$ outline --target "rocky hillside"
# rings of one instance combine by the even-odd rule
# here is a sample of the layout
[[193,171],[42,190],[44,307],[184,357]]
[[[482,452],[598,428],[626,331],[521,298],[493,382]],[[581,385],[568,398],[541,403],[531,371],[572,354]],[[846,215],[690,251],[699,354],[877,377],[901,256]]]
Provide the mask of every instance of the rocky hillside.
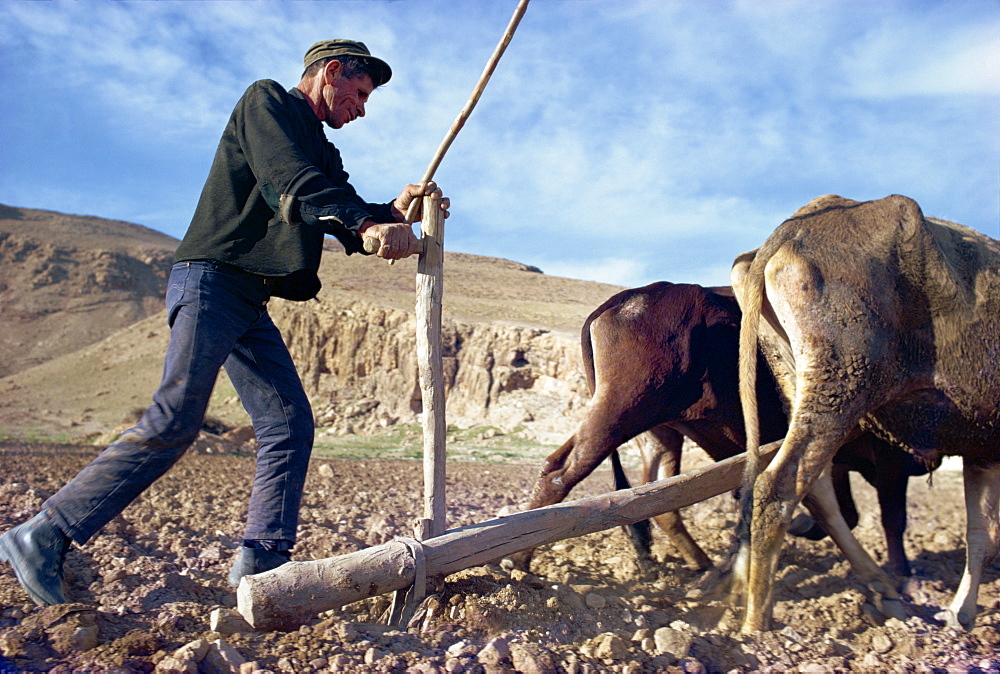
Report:
[[[176,240],[134,224],[2,206],[0,213],[0,347],[3,354],[0,384],[0,434],[71,438],[93,437],[115,428],[131,409],[146,405],[159,377],[167,335],[161,302]],[[517,430],[534,439],[558,442],[572,429],[587,397],[579,357],[579,330],[586,316],[619,287],[548,276],[532,267],[501,259],[448,253],[445,262],[443,346],[449,423],[462,427],[493,425],[505,433]],[[415,347],[414,287],[418,264],[411,258],[391,266],[376,258],[347,255],[331,240],[321,273],[324,285],[318,300],[300,304],[274,300],[270,309],[295,358],[321,425],[335,433],[362,433],[398,423],[417,421],[421,406]],[[246,418],[224,375],[219,382],[210,415],[243,424]]]
[[153,230],[129,223],[0,205],[0,354],[0,376],[16,373],[104,338],[125,327],[162,309],[162,301],[176,240]]

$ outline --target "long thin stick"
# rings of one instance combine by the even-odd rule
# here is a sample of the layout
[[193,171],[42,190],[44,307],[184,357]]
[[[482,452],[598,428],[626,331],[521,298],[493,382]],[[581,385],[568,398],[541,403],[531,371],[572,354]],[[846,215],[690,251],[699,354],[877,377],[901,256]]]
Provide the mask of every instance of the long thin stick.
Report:
[[[519,23],[526,10],[529,0],[520,0],[502,38],[491,56],[474,90],[438,148],[422,179],[422,185],[431,181],[445,154],[471,114],[483,92],[499,61],[508,46]],[[413,199],[408,208],[406,220],[412,222],[416,221],[420,206],[421,200]]]

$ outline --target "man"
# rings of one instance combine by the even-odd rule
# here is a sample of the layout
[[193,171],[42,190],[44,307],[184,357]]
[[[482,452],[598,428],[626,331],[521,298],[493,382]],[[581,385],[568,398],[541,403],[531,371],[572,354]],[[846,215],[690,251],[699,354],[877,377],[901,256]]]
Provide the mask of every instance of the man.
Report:
[[[299,507],[315,430],[311,408],[285,344],[266,309],[272,295],[300,301],[315,298],[324,233],[338,237],[348,253],[363,252],[362,236],[378,239],[377,256],[394,261],[418,252],[418,242],[404,216],[411,201],[427,194],[442,196],[434,184],[407,186],[391,204],[363,202],[349,182],[337,149],[327,141],[321,124],[337,129],[363,115],[370,93],[392,77],[388,64],[372,55],[363,43],[347,40],[325,40],[312,45],[304,57],[305,71],[297,87],[288,91],[269,79],[251,85],[236,106],[224,132],[189,229],[176,252],[166,297],[171,335],[161,382],[144,417],[46,502],[37,516],[0,536],[0,559],[10,562],[23,589],[41,606],[66,602],[62,588],[63,562],[70,542],[85,543],[172,466],[197,437],[220,367],[224,367],[252,421],[260,445],[243,543],[228,579],[234,587],[243,575],[261,573],[287,562],[296,536]],[[441,197],[440,204],[447,218],[450,200]]]

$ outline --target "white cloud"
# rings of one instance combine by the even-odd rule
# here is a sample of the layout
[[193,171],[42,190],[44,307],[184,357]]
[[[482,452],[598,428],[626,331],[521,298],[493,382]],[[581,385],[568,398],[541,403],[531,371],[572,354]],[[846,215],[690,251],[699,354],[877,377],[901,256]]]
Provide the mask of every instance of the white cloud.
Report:
[[843,94],[876,98],[897,98],[911,96],[932,97],[952,95],[980,95],[995,96],[1000,94],[1000,40],[996,37],[1000,24],[1000,12],[994,12],[990,20],[954,27],[933,22],[920,22],[906,26],[884,26],[865,34],[842,59],[847,89]]
[[[926,211],[986,230],[997,229],[998,124],[996,116],[998,14],[992,0],[934,5],[903,0],[874,3],[852,0],[718,1],[594,0],[532,3],[490,84],[436,175],[453,201],[448,248],[534,263],[547,272],[632,285],[660,279],[724,284],[732,257],[757,245],[782,219],[813,197],[830,192],[862,200],[899,192],[916,198]],[[515,2],[371,1],[354,3],[230,2],[88,2],[0,3],[0,85],[21,95],[0,100],[5,146],[0,158],[0,202],[39,196],[24,204],[139,221],[181,237],[224,124],[236,100],[251,81],[268,76],[290,86],[298,80],[302,51],[316,39],[335,35],[360,38],[393,65],[395,78],[372,98],[366,118],[332,134],[359,191],[371,200],[388,200],[406,182],[418,180],[482,71],[512,13]]]

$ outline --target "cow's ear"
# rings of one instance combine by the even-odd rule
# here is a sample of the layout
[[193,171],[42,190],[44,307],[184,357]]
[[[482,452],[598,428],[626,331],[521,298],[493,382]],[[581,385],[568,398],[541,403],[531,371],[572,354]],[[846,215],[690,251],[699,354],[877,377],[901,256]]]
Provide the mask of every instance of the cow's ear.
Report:
[[887,215],[897,221],[903,232],[903,240],[908,241],[923,227],[924,216],[917,202],[908,197],[894,194],[881,200],[888,211]]

